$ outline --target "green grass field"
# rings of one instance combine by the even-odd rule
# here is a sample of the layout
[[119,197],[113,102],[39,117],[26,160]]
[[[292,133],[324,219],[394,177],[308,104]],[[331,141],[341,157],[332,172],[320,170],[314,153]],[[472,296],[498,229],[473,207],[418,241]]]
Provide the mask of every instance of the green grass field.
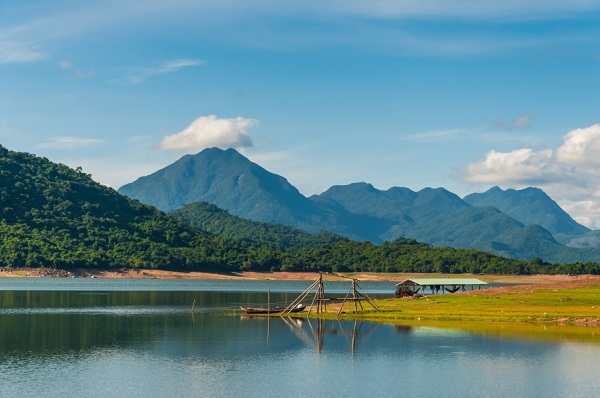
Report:
[[[406,326],[427,326],[451,328],[472,332],[485,333],[496,335],[539,339],[572,340],[600,343],[600,281],[596,279],[553,284],[525,285],[474,291],[465,293],[428,295],[420,298],[409,298],[373,300],[382,311],[377,311],[366,302],[362,302],[362,310],[355,314],[353,305],[346,303],[340,315],[340,319],[367,321]],[[319,315],[326,318],[335,318],[339,310],[339,304],[328,305],[327,312]]]

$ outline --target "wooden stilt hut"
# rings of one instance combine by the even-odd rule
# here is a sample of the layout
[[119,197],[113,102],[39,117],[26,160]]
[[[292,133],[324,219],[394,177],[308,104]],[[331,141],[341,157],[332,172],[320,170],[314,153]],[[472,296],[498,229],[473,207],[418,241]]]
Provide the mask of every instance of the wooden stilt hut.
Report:
[[429,294],[444,294],[445,292],[452,293],[460,291],[466,291],[469,286],[471,291],[476,287],[480,290],[482,285],[487,285],[487,283],[475,278],[410,278],[412,279],[407,279],[397,284],[394,297],[404,297]]

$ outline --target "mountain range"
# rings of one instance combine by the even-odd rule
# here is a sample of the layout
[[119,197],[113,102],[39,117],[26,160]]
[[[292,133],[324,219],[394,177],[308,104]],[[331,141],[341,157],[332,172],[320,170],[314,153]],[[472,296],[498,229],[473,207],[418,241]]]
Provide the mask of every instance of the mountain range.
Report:
[[121,187],[117,192],[166,211],[171,211],[191,203],[201,201],[211,203],[237,216],[252,220],[293,226],[311,233],[325,230],[357,240],[366,240],[377,244],[399,238],[408,238],[434,245],[481,250],[504,256],[523,259],[540,258],[551,263],[582,262],[600,262],[600,249],[593,247],[594,237],[588,239],[579,247],[569,247],[558,242],[558,237],[564,242],[580,239],[591,232],[587,228],[577,223],[540,189],[530,188],[520,191],[510,190],[504,191],[496,187],[484,193],[469,195],[463,199],[444,188],[426,188],[416,192],[407,188],[395,187],[382,191],[365,182],[332,187],[321,194],[305,197],[283,177],[274,174],[254,163],[233,149],[209,148],[195,155],[187,155],[163,169]]
[[211,204],[194,202],[168,214],[119,194],[114,190],[94,181],[85,173],[31,154],[10,151],[0,145],[0,267],[90,268],[164,268],[173,270],[231,272],[245,270],[264,271],[383,272],[429,272],[519,274],[544,273],[600,273],[599,265],[592,263],[582,264],[554,265],[537,260],[515,260],[474,250],[438,248],[408,239],[398,239],[381,245],[350,240],[328,232],[308,234],[295,228],[274,223],[259,223],[237,217]]
[[554,201],[541,189],[531,187],[521,190],[517,190],[511,189],[503,190],[498,187],[494,187],[483,193],[475,193],[465,196],[464,200],[471,205],[479,207],[486,206],[492,206],[522,223],[526,225],[533,224],[540,225],[552,233],[555,238],[560,237],[570,238],[576,236],[582,235],[590,231],[590,229],[578,223],[574,220]]

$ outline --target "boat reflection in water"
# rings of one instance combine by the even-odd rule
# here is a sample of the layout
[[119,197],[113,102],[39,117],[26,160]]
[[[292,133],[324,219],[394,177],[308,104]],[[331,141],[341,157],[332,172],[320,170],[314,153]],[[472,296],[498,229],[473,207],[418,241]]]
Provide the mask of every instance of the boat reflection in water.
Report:
[[[245,313],[250,315],[253,314],[261,314],[280,313],[286,310],[289,307],[253,307],[239,306]],[[287,312],[297,313],[303,311],[306,307],[305,305],[299,304],[298,305],[288,310]]]

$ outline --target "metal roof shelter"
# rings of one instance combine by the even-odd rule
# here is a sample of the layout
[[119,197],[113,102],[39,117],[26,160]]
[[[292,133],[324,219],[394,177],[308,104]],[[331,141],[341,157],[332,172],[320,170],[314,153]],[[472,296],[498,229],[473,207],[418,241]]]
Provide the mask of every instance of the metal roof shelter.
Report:
[[441,291],[442,294],[446,292],[454,293],[460,290],[465,291],[467,286],[470,286],[472,291],[476,285],[480,289],[482,285],[487,285],[487,283],[475,278],[413,278],[402,281],[396,285],[396,292],[394,296],[397,297],[412,296],[416,294],[424,294],[427,287],[432,295]]

